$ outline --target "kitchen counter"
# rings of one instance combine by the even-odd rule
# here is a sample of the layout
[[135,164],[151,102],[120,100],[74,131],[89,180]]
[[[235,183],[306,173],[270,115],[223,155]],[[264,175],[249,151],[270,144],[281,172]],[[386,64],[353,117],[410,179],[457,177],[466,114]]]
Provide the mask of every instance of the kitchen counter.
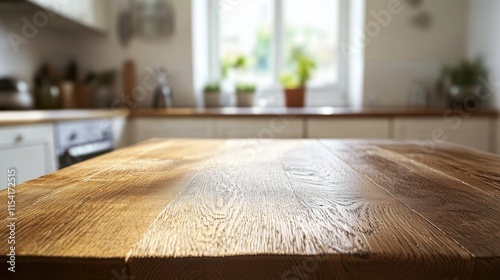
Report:
[[0,111],[0,126],[20,125],[27,124],[46,123],[55,122],[72,121],[92,119],[97,119],[121,117],[126,117],[128,114],[128,110],[122,109],[90,109],[88,110],[57,110],[35,111]]
[[[363,108],[359,109],[323,107],[324,108],[183,108],[161,109],[138,109],[130,111],[126,109],[100,109],[78,110],[59,110],[37,111],[0,111],[0,126],[5,126],[29,124],[57,122],[120,117],[139,118],[182,117],[259,117],[281,116],[314,117],[324,117],[328,118],[335,117],[363,118],[370,117],[427,117],[444,116],[448,114],[460,114],[457,112],[451,112],[446,109],[418,108]],[[492,117],[496,117],[500,114],[495,110],[483,110],[472,113],[473,116]]]
[[[434,108],[362,108],[357,109],[351,108],[340,108],[328,107],[314,108],[311,107],[307,108],[184,108],[162,109],[137,109],[130,112],[130,117],[146,117],[150,118],[157,117],[265,117],[281,115],[289,116],[312,117],[360,117],[364,118],[369,117],[440,117],[449,114],[461,114],[458,112],[452,112],[448,109]],[[495,117],[499,115],[497,110],[481,110],[471,114],[475,116]],[[460,113],[468,114],[465,112]]]
[[[15,210],[10,218],[7,211],[0,212],[0,221],[15,221],[16,279],[331,279],[496,279],[500,273],[500,157],[459,146],[438,144],[432,153],[413,143],[384,141],[284,140],[170,140],[154,139],[56,172],[16,187]],[[9,250],[6,242],[0,249],[0,260],[3,264],[1,280],[13,275],[5,267]],[[0,191],[0,204],[8,206],[8,192]],[[1,235],[7,238],[9,229],[4,224]]]

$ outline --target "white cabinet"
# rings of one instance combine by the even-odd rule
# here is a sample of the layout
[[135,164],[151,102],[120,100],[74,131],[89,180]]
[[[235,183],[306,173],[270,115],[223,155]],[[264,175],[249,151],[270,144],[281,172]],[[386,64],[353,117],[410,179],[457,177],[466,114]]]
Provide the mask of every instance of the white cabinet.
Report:
[[498,154],[500,154],[500,119],[496,119],[495,121],[496,125],[495,127],[496,133],[495,144],[496,148],[495,152]]
[[390,127],[391,121],[387,118],[374,119],[362,118],[345,119],[343,118],[309,118],[307,126],[307,138],[322,138],[345,139],[390,139]]
[[113,126],[114,144],[116,149],[119,149],[127,146],[128,144],[128,138],[127,140],[128,133],[127,128],[128,128],[127,124],[127,120],[124,116],[119,118],[115,118],[111,121],[113,121]]
[[288,138],[294,139],[299,138],[303,138],[304,133],[303,132],[304,120],[296,118],[276,116],[274,117],[244,118],[221,118],[216,120],[216,137],[225,139],[230,138],[257,138],[261,139]]
[[[46,125],[36,125],[13,127],[6,127],[0,128],[0,171],[6,175],[0,178],[6,178],[7,170],[11,168],[17,168],[17,183],[21,183],[38,177],[56,170],[56,166],[54,148],[54,133],[52,124]],[[6,183],[1,181],[0,188],[6,188]]]
[[153,138],[215,138],[214,129],[215,122],[213,119],[203,118],[160,118],[156,119],[142,118],[138,118],[131,121],[130,125],[129,136],[130,140],[134,143]]
[[231,138],[303,138],[303,120],[283,117],[242,118],[184,118],[139,118],[132,120],[130,124],[129,135],[130,140],[134,143],[153,138],[220,138],[224,139]]
[[494,120],[490,118],[480,118],[480,117],[465,119],[457,117],[453,118],[448,119],[440,118],[397,118],[394,122],[394,138],[398,140],[419,140],[431,143],[448,142],[459,144],[489,152],[494,152],[494,147],[493,142],[494,136],[493,134]]
[[262,117],[251,118],[243,117],[188,117],[138,118],[131,120],[128,132],[128,143],[134,143],[153,138],[219,138],[223,139],[232,138],[288,138],[292,139],[309,138],[354,139],[385,139],[408,140],[421,140],[437,142],[447,141],[471,147],[484,151],[500,153],[500,122],[490,117],[475,117],[467,119],[428,117],[411,118],[413,117],[343,118],[333,117],[329,118],[321,117],[313,117],[309,118],[280,116]]
[[77,0],[79,1],[71,0],[27,0],[49,11],[64,17],[85,26],[102,32],[106,31],[107,27],[106,21],[107,1],[97,0]]

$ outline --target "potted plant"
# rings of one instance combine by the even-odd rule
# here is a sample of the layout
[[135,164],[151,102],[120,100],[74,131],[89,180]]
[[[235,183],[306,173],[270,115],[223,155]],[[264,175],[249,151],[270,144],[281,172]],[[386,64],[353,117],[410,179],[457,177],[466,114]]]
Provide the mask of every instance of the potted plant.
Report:
[[210,83],[205,86],[204,91],[204,99],[205,107],[220,107],[221,92],[221,88],[219,83]]
[[316,63],[308,56],[304,55],[300,55],[295,58],[295,71],[292,73],[288,73],[284,74],[279,78],[284,88],[285,98],[285,102],[287,107],[304,107],[305,101],[306,84],[310,79],[314,70],[316,67]]
[[245,56],[241,55],[236,55],[238,56],[229,56],[225,58],[221,61],[221,72],[223,79],[227,79],[230,75],[229,74],[230,70],[240,71],[248,67],[248,60]]
[[464,102],[476,102],[478,99],[468,99],[467,97],[475,94],[476,91],[481,89],[481,83],[480,78],[486,79],[488,75],[487,69],[483,66],[482,60],[479,59],[475,61],[463,61],[458,66],[452,67],[445,67],[442,72],[442,79],[447,95],[447,99],[450,107],[452,108],[457,105],[463,105],[474,108],[478,107],[480,104],[464,104]]
[[252,107],[256,90],[256,86],[252,84],[249,84],[241,83],[236,85],[236,102],[238,107]]

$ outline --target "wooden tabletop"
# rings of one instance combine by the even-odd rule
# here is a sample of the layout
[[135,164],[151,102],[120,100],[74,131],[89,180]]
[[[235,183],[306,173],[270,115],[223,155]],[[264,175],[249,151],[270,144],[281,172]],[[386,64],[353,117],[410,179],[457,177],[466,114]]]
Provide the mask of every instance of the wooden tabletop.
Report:
[[[500,272],[500,157],[459,146],[438,144],[434,150],[407,142],[343,141],[325,140],[168,140],[154,139],[59,171],[16,187],[15,232],[16,273],[7,272],[7,240],[9,233],[4,224],[1,228],[0,260],[2,264],[1,279],[328,279],[498,279]],[[0,192],[0,205],[7,205],[8,194],[7,190]],[[0,214],[1,221],[8,222],[5,206]]]

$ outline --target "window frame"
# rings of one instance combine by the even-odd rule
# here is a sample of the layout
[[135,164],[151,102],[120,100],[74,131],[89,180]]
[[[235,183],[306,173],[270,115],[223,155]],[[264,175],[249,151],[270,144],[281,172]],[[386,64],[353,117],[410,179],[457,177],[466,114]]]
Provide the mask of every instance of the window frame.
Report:
[[[319,85],[307,85],[308,92],[313,93],[321,93],[319,103],[331,103],[332,99],[340,97],[346,98],[346,94],[348,66],[347,59],[342,51],[342,44],[348,40],[349,20],[349,0],[339,0],[338,35],[338,47],[337,51],[338,59],[337,83],[326,83]],[[224,5],[230,5],[224,2],[228,0],[210,0],[210,5],[208,18],[209,20],[208,28],[209,32],[209,74],[208,76],[211,81],[220,81],[222,77],[220,71],[220,17],[225,8],[232,8]],[[274,18],[273,31],[275,35],[272,43],[273,49],[271,55],[272,62],[273,82],[269,87],[262,88],[258,85],[263,92],[274,92],[281,91],[282,87],[279,82],[279,77],[284,69],[281,69],[283,54],[283,25],[284,21],[283,8],[283,2],[287,0],[273,0],[275,4],[274,7]],[[324,98],[326,92],[330,93],[328,99]]]

